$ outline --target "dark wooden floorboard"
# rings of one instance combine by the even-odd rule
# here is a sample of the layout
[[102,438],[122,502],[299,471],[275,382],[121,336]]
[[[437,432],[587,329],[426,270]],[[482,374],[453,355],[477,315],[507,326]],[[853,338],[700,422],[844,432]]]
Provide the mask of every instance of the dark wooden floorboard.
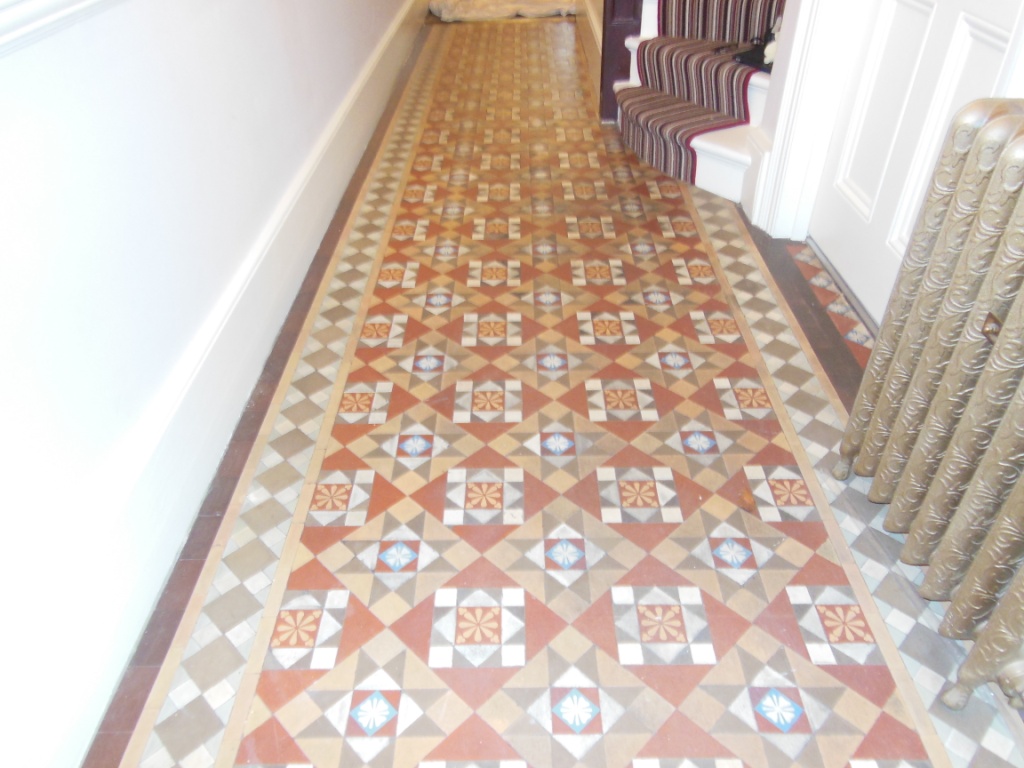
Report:
[[852,408],[863,374],[863,369],[848,347],[845,339],[833,323],[786,246],[795,244],[791,241],[774,239],[747,222],[751,235],[767,266],[843,404],[848,411]]

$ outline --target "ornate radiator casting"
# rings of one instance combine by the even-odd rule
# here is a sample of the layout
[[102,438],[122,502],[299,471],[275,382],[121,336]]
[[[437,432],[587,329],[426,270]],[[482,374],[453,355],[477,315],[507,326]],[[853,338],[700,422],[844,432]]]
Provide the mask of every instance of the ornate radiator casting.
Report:
[[953,685],[942,696],[948,707],[962,708],[976,686],[995,680],[1015,707],[1024,707],[1024,527],[1024,483],[1017,483],[1024,465],[1024,299],[1020,295],[1024,271],[1024,100],[985,99],[970,103],[954,118],[906,253],[841,445],[834,476],[843,481],[852,472],[873,478],[869,499],[890,505],[884,525],[891,532],[908,534],[900,556],[905,563],[929,566],[919,591],[926,599],[951,601],[938,631],[945,636],[975,641]]

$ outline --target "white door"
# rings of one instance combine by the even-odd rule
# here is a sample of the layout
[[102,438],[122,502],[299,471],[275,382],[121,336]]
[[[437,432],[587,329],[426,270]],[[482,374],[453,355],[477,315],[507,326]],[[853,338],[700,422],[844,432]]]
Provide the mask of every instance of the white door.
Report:
[[963,105],[976,98],[1005,94],[1010,85],[1020,43],[1013,34],[1024,0],[875,0],[868,36],[854,54],[859,65],[845,93],[810,222],[809,236],[827,257],[871,315],[880,321],[951,116]]

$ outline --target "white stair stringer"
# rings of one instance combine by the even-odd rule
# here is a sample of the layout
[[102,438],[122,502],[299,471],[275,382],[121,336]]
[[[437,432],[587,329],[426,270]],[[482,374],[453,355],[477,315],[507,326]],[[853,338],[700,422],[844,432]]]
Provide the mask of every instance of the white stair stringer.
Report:
[[696,154],[695,186],[734,202],[740,201],[746,175],[751,165],[752,155],[749,139],[750,133],[761,129],[748,125],[741,125],[710,132],[697,136],[692,140],[691,145]]
[[758,131],[764,112],[770,78],[766,73],[757,72],[751,78],[748,88],[748,104],[751,123],[701,134],[692,140],[691,145],[696,154],[695,186],[734,202],[740,202],[746,176],[751,165],[753,147],[750,139],[754,131]]

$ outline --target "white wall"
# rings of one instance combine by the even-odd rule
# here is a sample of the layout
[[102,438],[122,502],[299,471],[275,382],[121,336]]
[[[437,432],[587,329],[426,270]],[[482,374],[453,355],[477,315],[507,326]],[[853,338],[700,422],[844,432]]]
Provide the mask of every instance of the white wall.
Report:
[[[425,0],[84,0],[89,13],[0,48],[0,390],[5,552],[0,573],[4,615],[5,688],[18,712],[9,725],[8,763],[71,766],[80,761],[187,532],[239,414],[381,109],[425,10]],[[19,0],[15,9],[54,4],[54,0]]]

